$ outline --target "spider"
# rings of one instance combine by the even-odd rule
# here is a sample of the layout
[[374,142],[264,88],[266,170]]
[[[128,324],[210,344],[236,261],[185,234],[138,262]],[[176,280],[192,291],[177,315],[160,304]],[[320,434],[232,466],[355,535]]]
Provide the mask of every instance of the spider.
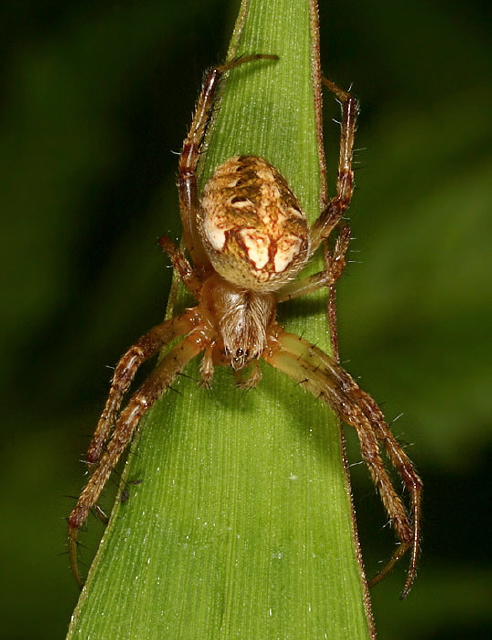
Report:
[[[179,162],[178,185],[184,241],[190,259],[166,236],[159,241],[187,289],[197,299],[197,305],[149,330],[122,357],[116,365],[108,398],[86,456],[91,475],[68,519],[70,560],[75,579],[82,585],[77,556],[78,533],[93,508],[101,515],[97,502],[112,471],[134,435],[140,421],[192,359],[202,353],[201,384],[209,387],[216,366],[231,366],[240,387],[251,388],[261,380],[259,358],[283,372],[337,412],[343,421],[356,430],[364,459],[400,542],[390,560],[372,582],[378,582],[409,549],[411,561],[401,597],[406,597],[415,579],[420,539],[421,481],[412,463],[394,437],[378,405],[333,358],[300,336],[286,332],[276,321],[277,304],[335,284],[343,270],[350,236],[349,227],[341,221],[353,194],[352,154],[359,105],[352,95],[325,78],[321,79],[342,105],[341,140],[336,193],[311,227],[294,193],[280,173],[264,158],[249,155],[233,156],[217,168],[199,197],[196,172],[199,156],[221,77],[236,67],[262,59],[277,60],[278,56],[258,54],[229,61],[210,70],[205,78]],[[324,271],[309,277],[294,279],[333,231],[338,234]],[[121,404],[140,366],[175,340],[179,339],[122,409]],[[410,494],[410,514],[394,487],[381,456],[382,448]],[[246,377],[238,377],[247,368]]]

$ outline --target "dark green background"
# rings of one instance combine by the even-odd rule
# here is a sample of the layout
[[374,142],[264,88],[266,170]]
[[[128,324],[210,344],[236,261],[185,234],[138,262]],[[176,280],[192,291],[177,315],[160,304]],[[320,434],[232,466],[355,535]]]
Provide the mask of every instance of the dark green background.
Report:
[[[2,364],[1,529],[0,639],[8,640],[63,638],[78,592],[68,572],[64,520],[83,481],[81,458],[105,395],[111,371],[107,368],[137,336],[163,317],[170,272],[154,243],[159,233],[178,235],[175,165],[205,67],[223,58],[235,11],[225,0],[47,2],[10,0],[0,6],[2,54],[0,70],[1,153]],[[347,367],[382,404],[390,420],[403,413],[394,427],[421,471],[425,483],[423,551],[419,578],[406,603],[399,602],[404,566],[372,592],[379,639],[486,639],[492,634],[489,471],[492,461],[491,285],[492,169],[491,9],[487,0],[391,2],[380,0],[334,2],[321,0],[322,56],[325,72],[343,86],[352,84],[363,105],[358,140],[358,187],[351,212],[354,239],[348,272],[339,285],[341,353]],[[352,468],[363,550],[371,574],[392,545],[383,512],[361,465]],[[326,140],[332,189],[337,150],[336,104],[326,95]],[[351,462],[361,458],[350,437]]]

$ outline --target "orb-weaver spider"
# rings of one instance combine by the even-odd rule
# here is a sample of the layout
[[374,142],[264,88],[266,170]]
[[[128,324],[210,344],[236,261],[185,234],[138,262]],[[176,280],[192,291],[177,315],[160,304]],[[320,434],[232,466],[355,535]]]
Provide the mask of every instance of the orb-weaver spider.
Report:
[[[254,387],[260,380],[259,358],[282,371],[336,411],[344,422],[355,428],[361,445],[362,456],[376,485],[400,543],[388,564],[373,582],[382,578],[409,549],[411,554],[410,565],[402,595],[407,596],[415,577],[420,538],[421,481],[411,461],[396,440],[375,401],[363,391],[337,361],[303,338],[285,331],[276,321],[276,304],[334,284],[343,270],[350,232],[341,219],[350,202],[353,190],[352,156],[358,105],[352,96],[323,77],[323,83],[334,93],[342,108],[341,141],[336,194],[310,228],[296,197],[281,174],[265,159],[246,155],[232,157],[218,167],[199,198],[196,173],[200,150],[214,103],[217,88],[222,75],[240,65],[260,59],[276,60],[277,56],[258,54],[231,61],[210,70],[205,79],[190,128],[180,156],[178,185],[185,246],[192,261],[165,236],[159,241],[188,290],[197,299],[197,305],[151,329],[126,352],[116,366],[108,399],[85,458],[91,469],[91,475],[68,519],[71,565],[77,581],[82,584],[77,561],[77,533],[96,504],[112,471],[131,440],[142,417],[169,387],[191,359],[202,353],[201,381],[206,387],[210,382],[216,365],[231,366],[235,374],[250,366],[249,375],[238,383],[243,387]],[[294,279],[313,254],[335,229],[339,231],[328,266],[323,272],[298,280]],[[182,338],[164,357],[122,410],[121,405],[139,366],[177,338]],[[381,457],[381,446],[410,493],[410,516],[392,484]]]

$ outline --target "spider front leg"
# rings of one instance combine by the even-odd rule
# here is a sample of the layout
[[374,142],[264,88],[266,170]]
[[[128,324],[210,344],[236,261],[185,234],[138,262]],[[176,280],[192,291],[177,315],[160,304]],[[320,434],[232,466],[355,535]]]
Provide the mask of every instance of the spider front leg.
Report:
[[[413,527],[413,542],[406,547],[402,544],[395,552],[392,558],[378,575],[370,581],[370,587],[385,577],[399,560],[409,547],[411,547],[411,558],[410,565],[416,569],[418,558],[421,534],[421,497],[423,484],[412,462],[399,444],[385,421],[381,411],[373,399],[368,394],[364,394],[360,401],[365,407],[366,414],[372,416],[377,437],[382,444],[393,466],[398,472],[411,496]],[[409,576],[401,597],[405,598],[410,589]]]
[[[360,444],[362,455],[399,539],[400,545],[385,568],[371,583],[377,582],[388,573],[407,550],[411,549],[410,565],[401,598],[407,597],[415,578],[420,541],[421,499],[422,483],[412,463],[391,433],[378,406],[366,393],[362,391],[348,373],[332,358],[304,339],[278,328],[275,335],[263,357],[270,364],[288,375],[336,411],[344,422],[356,429]],[[391,462],[409,491],[413,517],[409,516],[400,496],[396,493],[381,456],[380,442],[386,451]]]
[[[117,414],[124,393],[128,388],[137,368],[129,365],[132,359],[142,358],[140,349],[131,348],[117,366],[109,400],[103,413],[104,419],[98,428],[97,436],[91,444],[92,451],[103,450],[89,479],[68,519],[70,560],[73,573],[79,585],[83,584],[78,567],[77,548],[78,531],[84,524],[91,509],[95,507],[105,484],[133,436],[141,419],[173,382],[189,361],[207,347],[211,339],[209,327],[203,324],[199,313],[192,309],[179,317],[164,323],[154,329],[141,339],[138,344],[147,339],[153,346],[155,352],[173,337],[189,333],[187,337],[167,354],[139,389],[131,398],[116,422],[112,435],[108,438],[112,426],[107,417]],[[145,354],[150,357],[150,347]]]
[[88,449],[85,461],[90,465],[97,463],[101,456],[105,445],[115,425],[116,418],[119,412],[122,401],[130,386],[140,366],[168,344],[175,338],[186,333],[193,324],[193,312],[187,312],[181,316],[173,318],[153,328],[136,342],[120,359],[115,369],[107,401]]

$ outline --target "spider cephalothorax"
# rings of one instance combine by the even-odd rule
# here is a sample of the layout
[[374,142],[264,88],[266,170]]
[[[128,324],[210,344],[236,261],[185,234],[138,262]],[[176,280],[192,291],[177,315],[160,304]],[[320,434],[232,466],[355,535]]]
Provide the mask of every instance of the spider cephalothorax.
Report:
[[252,361],[261,357],[267,346],[267,337],[275,318],[276,299],[272,293],[257,292],[241,288],[229,282],[219,275],[215,274],[205,281],[201,293],[201,303],[199,307],[213,325],[214,343],[211,347],[213,364],[223,364],[232,366],[234,370],[239,370],[245,367]]
[[[285,331],[276,321],[276,304],[325,287],[333,287],[344,267],[350,229],[340,221],[349,204],[353,189],[352,155],[358,105],[352,96],[324,78],[323,82],[336,96],[342,106],[342,134],[336,194],[310,228],[297,199],[282,176],[267,160],[254,156],[234,156],[218,167],[198,198],[196,171],[199,155],[220,76],[239,65],[258,59],[276,60],[276,56],[258,55],[227,62],[207,74],[188,135],[184,142],[179,165],[179,193],[185,245],[192,262],[166,236],[159,240],[185,285],[197,301],[196,306],[150,330],[125,353],[116,366],[108,399],[86,457],[92,474],[69,518],[69,542],[72,570],[81,584],[77,561],[77,536],[91,509],[95,507],[106,482],[136,430],[141,418],[169,387],[191,359],[202,353],[201,376],[204,386],[210,382],[216,365],[230,366],[236,373],[251,364],[248,378],[239,381],[242,386],[251,387],[259,382],[261,375],[257,362],[260,358],[285,373],[336,411],[345,422],[356,430],[361,446],[362,456],[378,489],[400,543],[386,567],[373,582],[385,575],[408,549],[411,555],[410,566],[402,595],[407,596],[415,577],[420,537],[421,481],[409,458],[396,441],[378,406],[356,383],[337,361],[303,338]],[[306,278],[295,279],[310,257],[336,228],[339,232],[327,268],[322,272]],[[179,337],[177,344],[170,349],[122,410],[121,404],[140,365]],[[402,479],[410,495],[410,516],[393,486],[381,456],[381,447]]]

